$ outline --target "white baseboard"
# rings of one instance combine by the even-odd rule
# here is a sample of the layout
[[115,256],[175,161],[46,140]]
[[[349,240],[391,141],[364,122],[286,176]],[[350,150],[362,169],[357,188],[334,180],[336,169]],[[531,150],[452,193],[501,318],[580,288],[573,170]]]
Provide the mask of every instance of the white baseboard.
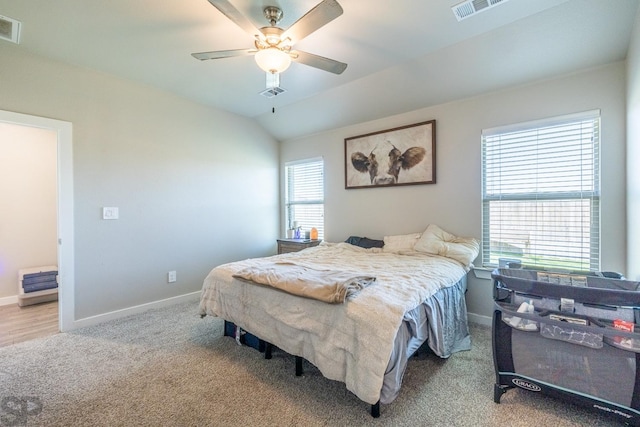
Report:
[[0,298],[0,306],[10,305],[13,304],[17,304],[18,302],[18,296],[16,295],[14,296],[4,297]]
[[485,326],[492,326],[492,317],[486,316],[473,313],[469,313],[467,314],[468,318],[468,321],[474,323],[479,324]]
[[96,325],[104,322],[121,318],[134,314],[138,314],[154,308],[160,308],[184,302],[199,300],[201,291],[195,292],[179,296],[131,307],[81,319],[74,320],[72,327],[69,330]]
[[[73,326],[70,330],[94,325],[108,321],[117,319],[131,315],[141,313],[150,309],[164,307],[175,304],[199,299],[201,292],[197,291],[192,293],[157,301],[110,312],[73,321]],[[468,320],[470,322],[486,326],[492,326],[492,318],[488,316],[472,313],[468,313]],[[18,304],[18,296],[13,296],[0,298],[0,306],[14,304]]]

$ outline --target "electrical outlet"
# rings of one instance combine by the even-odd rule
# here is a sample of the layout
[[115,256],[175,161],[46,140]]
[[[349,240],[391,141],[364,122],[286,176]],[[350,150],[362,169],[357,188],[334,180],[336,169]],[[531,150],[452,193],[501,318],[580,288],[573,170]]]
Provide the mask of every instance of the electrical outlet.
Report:
[[167,279],[168,283],[171,283],[176,282],[177,278],[177,276],[176,271],[169,271],[167,275]]

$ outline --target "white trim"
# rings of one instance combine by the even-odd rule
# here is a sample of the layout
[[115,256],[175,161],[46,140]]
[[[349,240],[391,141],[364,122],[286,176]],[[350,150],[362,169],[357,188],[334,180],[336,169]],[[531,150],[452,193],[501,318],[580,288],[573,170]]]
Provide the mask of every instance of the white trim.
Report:
[[4,306],[8,305],[17,304],[18,302],[18,296],[16,295],[14,296],[4,297],[0,298],[0,306]]
[[97,315],[81,319],[75,320],[72,329],[74,329],[96,325],[104,322],[118,319],[132,315],[142,313],[151,309],[164,307],[190,301],[197,301],[200,297],[201,291],[191,293],[139,305]]
[[17,125],[53,130],[57,133],[57,160],[58,188],[57,213],[59,284],[59,330],[64,331],[72,329],[75,315],[74,248],[74,211],[73,188],[72,124],[69,122],[0,110],[0,121]]
[[482,130],[482,136],[492,136],[498,134],[522,131],[543,126],[546,127],[564,123],[571,121],[584,120],[599,118],[602,110],[598,109],[586,111],[559,116],[530,121],[508,125],[500,126]]
[[316,157],[301,159],[285,162],[285,167],[292,166],[299,164],[311,163],[316,162],[324,162],[324,158],[321,156],[317,157]]
[[467,314],[468,318],[468,322],[474,323],[485,326],[492,326],[492,317],[473,313],[469,313]]

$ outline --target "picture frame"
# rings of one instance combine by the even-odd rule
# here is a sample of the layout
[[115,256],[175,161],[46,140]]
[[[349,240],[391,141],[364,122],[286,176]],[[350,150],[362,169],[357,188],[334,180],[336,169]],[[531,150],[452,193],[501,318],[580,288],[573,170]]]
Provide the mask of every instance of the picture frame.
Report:
[[372,188],[385,186],[390,187],[409,185],[430,184],[436,184],[436,120],[431,120],[422,122],[380,131],[352,137],[345,138],[345,189]]

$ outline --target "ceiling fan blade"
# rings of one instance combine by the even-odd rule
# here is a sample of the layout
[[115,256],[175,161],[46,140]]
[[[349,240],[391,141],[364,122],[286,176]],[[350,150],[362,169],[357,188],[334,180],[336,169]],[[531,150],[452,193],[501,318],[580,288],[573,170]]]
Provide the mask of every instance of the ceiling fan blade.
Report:
[[256,53],[257,49],[237,49],[233,50],[226,50],[206,52],[194,53],[190,54],[195,58],[201,60],[219,59],[231,57],[252,55]]
[[249,34],[253,36],[257,36],[261,33],[258,28],[235,8],[229,1],[225,0],[208,0],[211,4],[229,19]]
[[347,64],[331,59],[309,53],[303,51],[299,51],[291,51],[292,56],[292,60],[302,64],[316,68],[336,74],[340,74],[347,68]]
[[294,44],[343,14],[343,10],[336,0],[324,0],[317,5],[294,23],[281,36],[282,41],[289,37]]

